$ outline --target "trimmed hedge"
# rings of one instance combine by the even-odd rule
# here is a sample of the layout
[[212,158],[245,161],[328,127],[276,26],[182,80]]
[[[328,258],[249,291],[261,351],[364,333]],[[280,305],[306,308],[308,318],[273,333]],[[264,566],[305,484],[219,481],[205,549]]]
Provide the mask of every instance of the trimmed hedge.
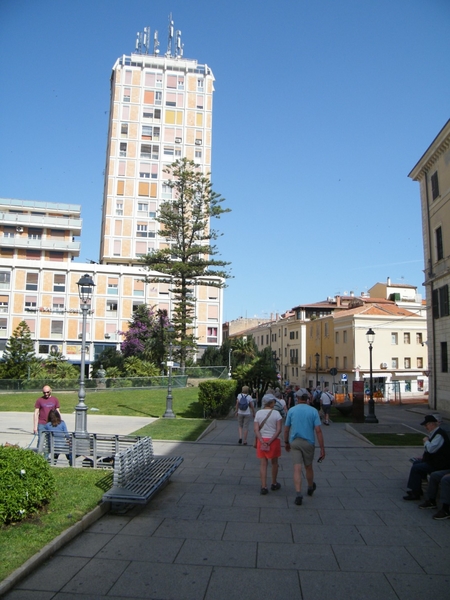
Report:
[[205,416],[212,418],[227,416],[231,408],[235,405],[236,399],[235,395],[236,391],[236,382],[233,380],[220,380],[216,379],[204,381],[199,383],[199,389],[198,400],[204,410]]
[[55,480],[49,465],[44,458],[31,450],[20,448],[16,446],[0,446],[0,523],[6,524],[15,521],[19,521],[38,511],[43,505],[49,502],[56,489]]

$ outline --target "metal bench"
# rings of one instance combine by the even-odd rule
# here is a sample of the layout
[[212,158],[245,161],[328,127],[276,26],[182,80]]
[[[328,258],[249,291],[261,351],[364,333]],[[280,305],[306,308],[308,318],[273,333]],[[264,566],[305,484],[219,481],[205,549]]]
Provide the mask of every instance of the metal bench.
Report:
[[172,474],[183,461],[182,457],[155,457],[153,451],[153,445],[151,437],[144,437],[129,448],[116,454],[114,460],[114,468],[113,485],[111,489],[103,495],[103,500],[113,502],[113,508],[115,504],[146,504],[156,492],[167,484]]
[[103,434],[89,433],[87,437],[84,436],[80,437],[75,433],[68,433],[65,440],[57,432],[48,431],[43,433],[40,437],[38,452],[46,457],[50,464],[55,465],[57,460],[54,455],[63,454],[70,454],[74,457],[83,457],[82,462],[75,460],[73,466],[78,466],[102,468],[113,468],[114,464],[114,456],[119,452],[133,445],[142,438],[140,436],[109,434]]

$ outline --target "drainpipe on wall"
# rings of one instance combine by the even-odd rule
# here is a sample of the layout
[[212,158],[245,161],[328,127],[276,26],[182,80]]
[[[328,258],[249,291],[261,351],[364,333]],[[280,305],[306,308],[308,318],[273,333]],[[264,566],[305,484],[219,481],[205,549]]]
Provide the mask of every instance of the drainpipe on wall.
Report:
[[[435,319],[433,313],[433,292],[434,288],[432,279],[434,275],[432,267],[432,242],[430,216],[429,198],[428,185],[428,172],[425,170],[425,190],[427,210],[428,238],[429,236],[429,262],[427,272],[427,279],[429,279],[430,302],[431,306],[431,317],[432,339],[433,343],[432,348],[432,356],[433,354],[432,362],[433,392],[433,406],[429,408],[437,409],[437,353],[435,335]],[[428,352],[430,347],[428,344]]]

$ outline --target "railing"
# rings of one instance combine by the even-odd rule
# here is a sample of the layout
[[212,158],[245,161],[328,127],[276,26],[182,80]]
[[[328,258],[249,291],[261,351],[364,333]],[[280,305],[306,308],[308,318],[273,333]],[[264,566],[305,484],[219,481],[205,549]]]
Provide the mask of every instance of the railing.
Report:
[[[168,376],[156,376],[152,377],[128,377],[97,379],[85,379],[85,388],[92,391],[132,388],[150,388],[154,389],[167,388],[168,384]],[[77,391],[79,387],[79,380],[68,379],[66,380],[53,380],[49,377],[44,380],[30,379],[19,380],[5,379],[0,379],[0,392],[41,392],[43,385],[49,385],[55,393],[59,391]],[[176,374],[172,376],[172,388],[181,388],[186,387],[188,376]]]

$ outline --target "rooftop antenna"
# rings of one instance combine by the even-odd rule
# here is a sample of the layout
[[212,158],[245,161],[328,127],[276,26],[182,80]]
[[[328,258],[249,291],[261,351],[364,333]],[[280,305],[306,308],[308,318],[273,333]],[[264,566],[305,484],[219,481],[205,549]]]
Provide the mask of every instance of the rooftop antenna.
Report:
[[144,27],[143,40],[143,53],[145,54],[149,54],[150,44],[150,27],[148,26]]
[[136,37],[135,49],[136,53],[140,54],[141,52],[141,43],[142,45],[141,37],[141,33],[139,32],[137,32]]
[[172,19],[172,13],[170,13],[169,17],[168,38],[168,44],[167,48],[166,57],[171,57],[172,55],[172,43],[174,35],[174,22]]
[[182,31],[178,30],[176,32],[176,56],[177,58],[181,58],[183,55],[183,46],[181,42],[181,32]]
[[155,55],[158,55],[160,51],[159,48],[160,42],[159,44],[158,35],[158,31],[155,30],[154,35],[154,47],[153,45]]

